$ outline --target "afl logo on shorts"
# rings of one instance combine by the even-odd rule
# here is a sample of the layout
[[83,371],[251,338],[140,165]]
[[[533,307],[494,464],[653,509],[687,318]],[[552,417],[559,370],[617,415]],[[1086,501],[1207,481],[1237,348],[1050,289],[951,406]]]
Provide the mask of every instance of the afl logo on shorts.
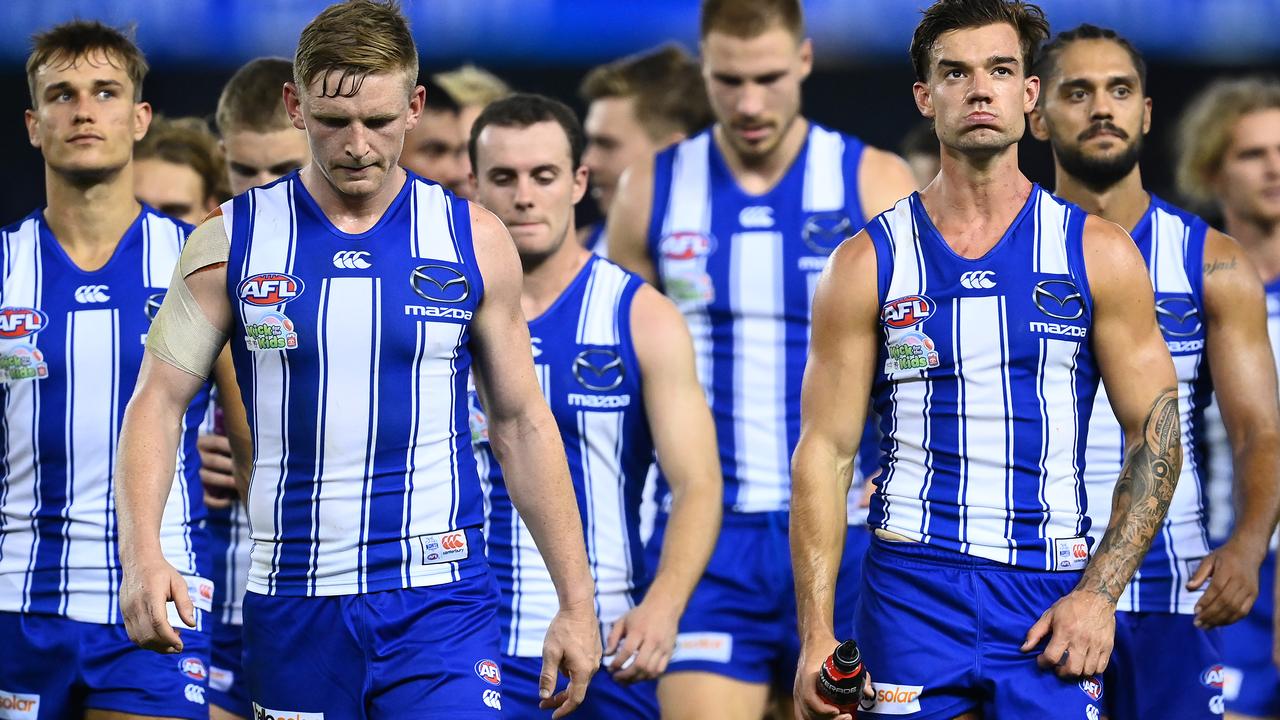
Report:
[[1205,669],[1200,678],[1201,683],[1206,687],[1212,689],[1219,690],[1223,689],[1225,677],[1224,667],[1220,664],[1216,664]]
[[683,231],[673,233],[663,238],[660,243],[659,248],[663,257],[668,260],[691,260],[708,256],[714,250],[714,243],[711,236],[696,232]]
[[192,680],[203,681],[207,679],[207,673],[205,665],[203,661],[196,657],[186,657],[181,659],[180,664],[180,669],[182,673]]
[[48,320],[47,315],[38,309],[23,307],[5,307],[0,309],[0,339],[16,339],[33,335],[44,328]]
[[1095,676],[1086,678],[1080,681],[1079,686],[1082,691],[1091,699],[1095,701],[1099,700],[1103,693],[1103,687],[1101,678]]
[[894,300],[887,303],[882,307],[882,320],[886,326],[897,328],[907,328],[919,324],[929,317],[932,313],[934,305],[930,299],[922,295],[915,295]]
[[477,675],[487,683],[496,686],[501,685],[501,681],[499,667],[494,661],[487,659],[482,659],[476,663],[474,668]]
[[239,297],[245,303],[256,306],[274,306],[289,302],[302,294],[304,287],[302,280],[292,275],[281,273],[262,273],[250,277],[241,282],[237,291]]

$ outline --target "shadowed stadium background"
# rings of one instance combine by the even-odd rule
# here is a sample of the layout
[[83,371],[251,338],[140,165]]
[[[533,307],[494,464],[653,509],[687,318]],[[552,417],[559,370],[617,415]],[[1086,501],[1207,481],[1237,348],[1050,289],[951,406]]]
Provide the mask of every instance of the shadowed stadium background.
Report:
[[[99,19],[115,25],[136,25],[138,41],[151,65],[143,97],[166,116],[211,115],[223,83],[242,62],[260,55],[292,56],[299,30],[329,2],[313,0],[11,0],[0,5],[0,93],[9,98],[0,126],[0,149],[11,168],[11,178],[0,197],[0,225],[16,220],[44,201],[40,153],[28,144],[22,116],[29,103],[24,68],[31,33],[74,17]],[[579,80],[591,66],[672,40],[697,51],[698,0],[403,0],[427,71],[438,71],[471,61],[494,71],[518,89],[549,94],[583,109],[576,95]],[[1280,74],[1280,0],[1043,0],[1055,33],[1086,21],[1115,28],[1146,52],[1150,67],[1148,94],[1154,99],[1154,124],[1143,151],[1144,175],[1149,188],[1172,199],[1172,129],[1178,115],[1197,90],[1215,78],[1258,72]],[[819,122],[857,134],[873,144],[896,150],[903,133],[920,120],[910,95],[913,77],[906,51],[919,11],[929,0],[809,0],[804,3],[817,66],[804,91],[805,113]],[[1046,147],[1028,136],[1023,142],[1024,169],[1032,179],[1052,186],[1052,160]]]

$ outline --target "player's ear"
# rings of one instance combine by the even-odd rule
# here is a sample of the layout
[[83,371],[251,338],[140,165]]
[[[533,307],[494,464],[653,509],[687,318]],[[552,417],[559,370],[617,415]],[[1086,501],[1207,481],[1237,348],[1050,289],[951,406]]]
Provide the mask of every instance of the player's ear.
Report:
[[1049,132],[1045,118],[1041,108],[1038,106],[1029,113],[1029,128],[1034,138],[1043,142],[1048,142],[1050,138]]
[[1153,103],[1152,98],[1148,97],[1144,97],[1144,112],[1142,130],[1144,136],[1149,133],[1151,126]]
[[805,79],[811,74],[813,63],[813,54],[812,43],[809,38],[805,38],[799,45],[799,52],[801,67],[801,80]]
[[420,85],[416,85],[413,89],[409,99],[408,114],[405,129],[406,132],[411,131],[418,123],[421,117],[425,102],[425,88]]
[[573,202],[575,205],[584,197],[589,185],[589,170],[585,164],[580,164],[573,175]]
[[301,109],[301,99],[298,87],[294,82],[288,82],[283,85],[282,93],[284,105],[294,127],[300,130],[305,130],[306,126]]
[[153,113],[152,108],[148,102],[140,102],[135,104],[133,122],[133,130],[135,142],[139,141],[146,135],[152,120]]
[[1041,89],[1041,82],[1038,76],[1033,75],[1026,78],[1024,82],[1025,91],[1024,104],[1024,113],[1030,113],[1037,105]]
[[39,119],[35,109],[27,109],[24,114],[24,120],[28,133],[28,138],[31,145],[36,148],[40,148],[41,144],[39,134]]
[[913,92],[918,110],[923,117],[931,119],[935,118],[935,113],[933,108],[931,95],[929,87],[924,82],[916,82],[913,87]]

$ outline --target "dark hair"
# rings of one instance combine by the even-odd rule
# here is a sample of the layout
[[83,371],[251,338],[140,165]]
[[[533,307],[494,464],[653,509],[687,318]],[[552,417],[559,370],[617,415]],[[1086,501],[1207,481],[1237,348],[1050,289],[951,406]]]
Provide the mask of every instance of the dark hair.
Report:
[[768,30],[775,24],[779,24],[798,40],[804,36],[804,15],[800,0],[703,0],[701,10],[700,37],[705,39],[712,31],[719,31],[738,38],[753,38]]
[[218,101],[215,116],[215,123],[219,133],[224,136],[231,133],[244,130],[261,133],[273,132],[292,127],[290,119],[284,107],[282,93],[283,84],[293,81],[293,70],[291,61],[277,57],[262,57],[250,61],[237,70],[224,87]]
[[1042,48],[1036,59],[1033,69],[1033,74],[1040,76],[1044,82],[1057,71],[1057,60],[1062,51],[1073,42],[1085,40],[1104,40],[1114,42],[1127,52],[1138,75],[1140,87],[1145,91],[1147,80],[1147,68],[1145,59],[1132,43],[1114,30],[1086,23],[1067,31],[1061,32]]
[[74,20],[57,25],[32,36],[33,49],[26,62],[26,72],[33,108],[37,107],[39,103],[36,75],[40,67],[49,63],[58,63],[69,67],[79,59],[94,53],[102,53],[109,64],[125,70],[133,85],[133,101],[141,101],[143,81],[149,69],[143,54],[132,39],[133,32],[131,28],[123,31],[97,21]]
[[913,155],[924,155],[939,156],[941,149],[933,121],[924,121],[913,126],[903,138],[900,147],[901,154],[905,157]]
[[635,117],[653,141],[658,141],[675,131],[689,136],[711,124],[713,117],[698,62],[677,45],[669,44],[654,50],[620,59],[594,68],[581,83],[579,96],[588,103],[607,98],[635,98]]
[[472,167],[477,169],[477,140],[482,131],[489,126],[516,128],[525,128],[541,122],[555,122],[561,126],[569,142],[572,164],[571,169],[575,170],[580,166],[585,144],[584,132],[574,112],[562,102],[542,95],[527,93],[517,93],[488,104],[475,121],[472,127],[469,144],[469,153]]
[[424,87],[425,95],[424,110],[437,113],[443,113],[456,114],[460,112],[461,106],[450,92],[428,75],[423,75],[419,80],[419,84]]
[[930,69],[930,54],[939,36],[951,31],[1003,23],[1014,27],[1020,39],[1023,72],[1030,75],[1032,61],[1040,45],[1049,36],[1049,25],[1041,7],[1023,0],[938,0],[923,12],[923,18],[914,32],[910,47],[910,53],[917,80],[926,83]]

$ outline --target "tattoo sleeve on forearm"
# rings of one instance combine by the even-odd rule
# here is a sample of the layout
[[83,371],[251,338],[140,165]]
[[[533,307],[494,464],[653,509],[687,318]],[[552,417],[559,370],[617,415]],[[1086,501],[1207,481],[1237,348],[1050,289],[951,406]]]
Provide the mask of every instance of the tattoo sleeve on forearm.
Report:
[[1176,388],[1167,388],[1153,403],[1145,422],[1142,442],[1131,446],[1114,489],[1111,520],[1078,587],[1102,594],[1115,603],[1141,563],[1165,517],[1175,489],[1182,462],[1181,431]]

